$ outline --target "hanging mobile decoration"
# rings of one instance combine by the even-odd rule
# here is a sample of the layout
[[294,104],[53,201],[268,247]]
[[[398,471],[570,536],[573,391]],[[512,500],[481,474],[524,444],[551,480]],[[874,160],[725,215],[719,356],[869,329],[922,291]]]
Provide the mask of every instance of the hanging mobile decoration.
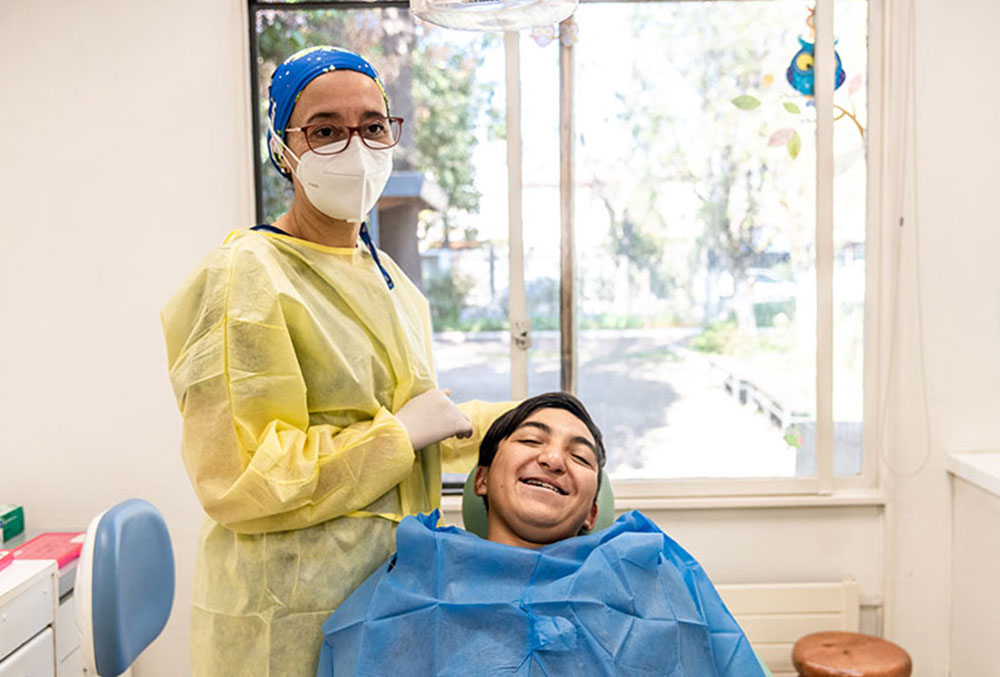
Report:
[[558,28],[560,43],[565,46],[569,46],[575,44],[579,41],[579,25],[574,21],[567,24],[561,24],[556,28]]
[[574,44],[579,41],[579,31],[578,26],[574,21],[567,24],[562,24],[542,26],[536,27],[531,30],[530,36],[538,46],[544,47],[553,42],[557,36],[561,44],[568,46]]
[[410,11],[422,20],[442,27],[465,30],[494,31],[515,31],[525,28],[551,26],[570,16],[577,7],[578,0],[410,0]]
[[[806,97],[806,107],[814,107],[814,56],[815,36],[814,19],[815,7],[809,10],[806,21],[810,34],[811,41],[798,37],[800,48],[792,58],[786,72],[786,79],[793,89]],[[790,157],[795,160],[802,148],[802,140],[797,130],[793,127],[786,127],[777,130],[770,134],[767,145],[771,147],[785,147]],[[863,77],[858,73],[852,77],[848,89],[848,100],[850,102],[851,112],[836,103],[833,107],[837,112],[834,122],[846,117],[852,121],[857,129],[863,142],[865,138],[865,128],[858,119],[851,97],[860,90],[863,84]],[[731,101],[740,110],[748,111],[756,109],[762,105],[761,98],[745,92]],[[803,116],[805,112],[796,101],[797,97],[782,96],[780,103],[786,112],[797,117]],[[846,80],[846,76],[839,53],[835,52],[836,69],[835,74],[835,90],[840,88]],[[761,89],[770,87],[774,79],[772,75],[767,74],[762,77]]]
[[533,27],[530,33],[531,37],[538,46],[543,47],[547,45],[553,41],[557,35],[558,27],[554,25],[547,25]]
[[[793,57],[786,73],[787,80],[794,89],[807,96],[812,97],[814,93],[814,53],[815,37],[814,18],[815,8],[811,8],[806,23],[810,30],[811,42],[799,37],[800,49]],[[836,62],[835,91],[844,83],[846,76],[839,53],[834,52]]]

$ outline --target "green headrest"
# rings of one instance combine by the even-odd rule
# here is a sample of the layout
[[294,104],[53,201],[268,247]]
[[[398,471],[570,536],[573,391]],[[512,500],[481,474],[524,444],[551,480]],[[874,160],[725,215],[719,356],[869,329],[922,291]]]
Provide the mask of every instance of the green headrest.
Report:
[[[483,498],[474,493],[474,481],[476,469],[473,469],[469,474],[463,488],[462,514],[465,529],[486,540],[488,531],[488,517]],[[584,529],[580,535],[604,529],[610,526],[614,520],[614,497],[611,482],[602,468],[601,473],[601,484],[597,495],[598,513],[593,528],[589,530]]]

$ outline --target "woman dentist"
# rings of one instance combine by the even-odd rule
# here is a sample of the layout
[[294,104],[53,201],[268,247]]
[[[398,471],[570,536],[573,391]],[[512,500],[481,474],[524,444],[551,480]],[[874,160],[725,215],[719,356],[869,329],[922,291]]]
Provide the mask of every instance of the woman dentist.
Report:
[[395,526],[403,516],[431,510],[439,504],[441,454],[474,458],[483,432],[511,404],[454,403],[437,387],[432,358],[428,302],[393,261],[375,248],[362,221],[378,200],[391,172],[392,147],[399,142],[403,119],[391,117],[384,89],[374,68],[357,53],[321,46],[295,53],[276,70],[271,80],[268,135],[272,164],[295,185],[290,211],[273,223],[236,232],[206,257],[162,312],[172,383],[183,418],[182,457],[206,516],[198,548],[192,606],[192,671],[194,675],[315,675],[324,619],[395,550]]

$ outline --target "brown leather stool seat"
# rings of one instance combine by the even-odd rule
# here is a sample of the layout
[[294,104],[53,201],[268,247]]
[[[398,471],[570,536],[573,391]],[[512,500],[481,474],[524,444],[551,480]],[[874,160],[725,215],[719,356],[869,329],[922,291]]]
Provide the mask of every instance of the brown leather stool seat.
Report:
[[795,643],[792,653],[793,664],[801,677],[910,677],[912,669],[912,662],[907,652],[895,644],[883,639],[858,633],[830,631],[815,633],[803,637]]

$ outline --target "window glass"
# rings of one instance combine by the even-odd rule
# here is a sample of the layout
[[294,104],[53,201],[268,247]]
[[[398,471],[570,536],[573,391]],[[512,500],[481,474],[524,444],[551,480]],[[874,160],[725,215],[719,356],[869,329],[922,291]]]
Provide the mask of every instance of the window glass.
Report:
[[[815,109],[800,79],[810,75],[812,36],[804,3],[780,0],[700,3],[583,4],[577,11],[576,77],[577,173],[576,215],[579,335],[579,392],[610,440],[609,469],[615,478],[736,477],[795,477],[815,474],[815,358],[816,350],[815,203],[816,188]],[[838,258],[855,253],[850,270],[863,272],[865,182],[863,145],[855,125],[845,117],[837,121],[838,206]],[[838,413],[850,426],[838,425],[838,451],[856,448],[860,459],[860,439],[846,429],[859,423],[862,302],[846,295],[848,268],[838,263]],[[836,28],[848,35],[837,46],[852,79],[865,74],[865,3],[855,1]],[[837,92],[837,103],[863,119],[863,94],[856,84],[851,102],[845,85]],[[788,74],[790,65],[798,58],[804,72]]]
[[[816,349],[815,197],[816,193],[815,107],[808,92],[813,38],[808,6],[798,0],[721,0],[713,2],[584,3],[577,8],[574,55],[576,297],[578,393],[606,434],[610,474],[616,478],[807,477],[815,475]],[[266,129],[267,85],[275,65],[297,49],[318,44],[342,45],[368,56],[383,75],[394,113],[407,118],[391,184],[370,224],[382,247],[399,262],[430,299],[438,380],[457,400],[510,398],[509,281],[503,42],[500,35],[446,30],[417,22],[404,8],[257,10],[259,125]],[[835,0],[835,39],[844,77],[835,94],[834,151],[834,393],[835,471],[840,476],[860,473],[865,272],[867,79],[867,1]],[[523,181],[522,185],[525,295],[533,332],[527,362],[530,395],[560,387],[559,35],[551,29],[520,33]],[[262,217],[271,221],[285,211],[291,195],[287,182],[271,169],[261,140]]]
[[560,150],[559,108],[560,89],[558,41],[552,32],[532,38],[523,31],[520,41],[522,120],[522,194],[524,257],[524,276],[526,308],[532,327],[532,341],[528,353],[528,390],[531,395],[560,389],[560,290],[561,222],[559,184]]
[[863,376],[865,292],[866,189],[867,169],[865,150],[868,116],[866,67],[868,4],[865,0],[838,0],[835,4],[836,49],[842,60],[845,73],[844,84],[836,90],[834,134],[834,340],[833,349],[834,369],[833,392],[834,448],[834,471],[837,476],[858,475],[862,469]]

